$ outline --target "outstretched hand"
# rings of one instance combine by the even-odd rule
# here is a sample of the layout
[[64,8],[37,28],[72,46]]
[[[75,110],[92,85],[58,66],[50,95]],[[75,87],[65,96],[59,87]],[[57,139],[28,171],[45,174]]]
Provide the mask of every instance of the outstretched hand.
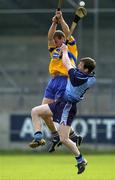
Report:
[[68,49],[67,45],[63,43],[61,47],[60,48],[62,55],[62,61],[67,70],[71,69],[72,68],[74,67],[72,65],[70,59],[68,55]]
[[52,22],[58,24],[58,22],[59,24],[58,19],[56,15],[52,18]]
[[56,20],[55,22],[58,24],[62,21],[60,20],[64,20],[63,19],[62,11],[61,10],[56,10],[55,14]]
[[56,10],[55,15],[52,19],[52,22],[59,24],[62,19],[63,18],[62,13],[61,11]]
[[63,43],[61,47],[60,48],[61,52],[67,52],[68,48],[66,44]]
[[55,16],[56,15],[58,19],[61,19],[62,17],[62,11],[56,10]]

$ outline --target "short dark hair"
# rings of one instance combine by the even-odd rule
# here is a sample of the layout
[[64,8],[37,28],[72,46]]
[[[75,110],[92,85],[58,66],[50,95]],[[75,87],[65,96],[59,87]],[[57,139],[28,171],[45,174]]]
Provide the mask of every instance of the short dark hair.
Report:
[[60,40],[63,36],[65,39],[65,35],[64,32],[60,30],[56,30],[53,36],[53,38],[58,37]]
[[96,65],[96,61],[93,59],[89,57],[87,57],[80,59],[81,63],[82,61],[84,65],[84,69],[88,69],[88,73],[90,73],[94,70]]

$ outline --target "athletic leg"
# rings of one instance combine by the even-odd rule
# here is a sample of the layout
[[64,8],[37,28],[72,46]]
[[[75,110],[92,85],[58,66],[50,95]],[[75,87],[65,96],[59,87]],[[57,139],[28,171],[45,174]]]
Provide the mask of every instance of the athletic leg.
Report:
[[31,112],[32,120],[34,131],[35,132],[34,135],[34,140],[28,145],[32,148],[35,148],[39,146],[40,145],[44,145],[45,143],[45,139],[44,141],[43,136],[41,130],[41,118],[42,116],[46,116],[51,117],[52,115],[52,114],[51,110],[50,110],[48,105],[43,105],[35,107],[34,107]]
[[79,150],[78,149],[75,144],[75,143],[72,142],[70,138],[69,140],[70,126],[68,126],[61,124],[59,128],[59,132],[60,140],[65,146],[66,144],[66,148],[67,147],[72,151],[75,156],[79,156],[80,154]]
[[[60,141],[57,129],[53,121],[53,118],[48,116],[42,116],[42,117],[49,129],[50,129],[51,133],[52,140],[48,151],[51,152],[55,151],[55,147]],[[43,98],[42,104],[50,104],[54,102],[54,100],[53,99]]]
[[87,164],[87,162],[80,153],[80,152],[76,145],[69,139],[70,127],[71,126],[68,126],[61,124],[59,130],[59,134],[61,142],[75,155],[75,158],[77,162],[78,174],[81,174],[83,171],[84,173],[85,167]]
[[[48,127],[53,134],[55,131],[56,133],[57,129],[54,124],[53,121],[52,117],[50,116],[42,115],[42,117]],[[53,103],[55,101],[53,99],[43,98],[42,105],[47,104]]]

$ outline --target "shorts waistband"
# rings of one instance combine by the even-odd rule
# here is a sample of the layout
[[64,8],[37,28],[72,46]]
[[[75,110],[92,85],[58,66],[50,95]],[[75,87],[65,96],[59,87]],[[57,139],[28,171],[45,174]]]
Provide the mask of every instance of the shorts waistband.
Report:
[[59,73],[59,74],[52,75],[50,76],[54,77],[60,76],[69,77],[63,74]]

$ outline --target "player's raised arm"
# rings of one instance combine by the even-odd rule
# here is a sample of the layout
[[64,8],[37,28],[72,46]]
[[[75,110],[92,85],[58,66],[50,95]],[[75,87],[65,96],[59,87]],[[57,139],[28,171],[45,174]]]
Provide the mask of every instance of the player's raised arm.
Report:
[[67,69],[68,71],[72,68],[74,67],[72,65],[70,59],[68,55],[68,49],[67,45],[63,44],[61,47],[62,55],[62,60],[64,65]]
[[57,22],[56,15],[52,18],[52,23],[49,29],[48,34],[48,46],[55,46],[55,42],[54,41],[53,36],[56,30],[57,26]]
[[57,11],[56,9],[56,15],[58,19],[60,24],[61,24],[61,27],[66,37],[68,37],[68,35],[70,32],[69,26],[68,26],[63,17],[62,12],[63,11]]

